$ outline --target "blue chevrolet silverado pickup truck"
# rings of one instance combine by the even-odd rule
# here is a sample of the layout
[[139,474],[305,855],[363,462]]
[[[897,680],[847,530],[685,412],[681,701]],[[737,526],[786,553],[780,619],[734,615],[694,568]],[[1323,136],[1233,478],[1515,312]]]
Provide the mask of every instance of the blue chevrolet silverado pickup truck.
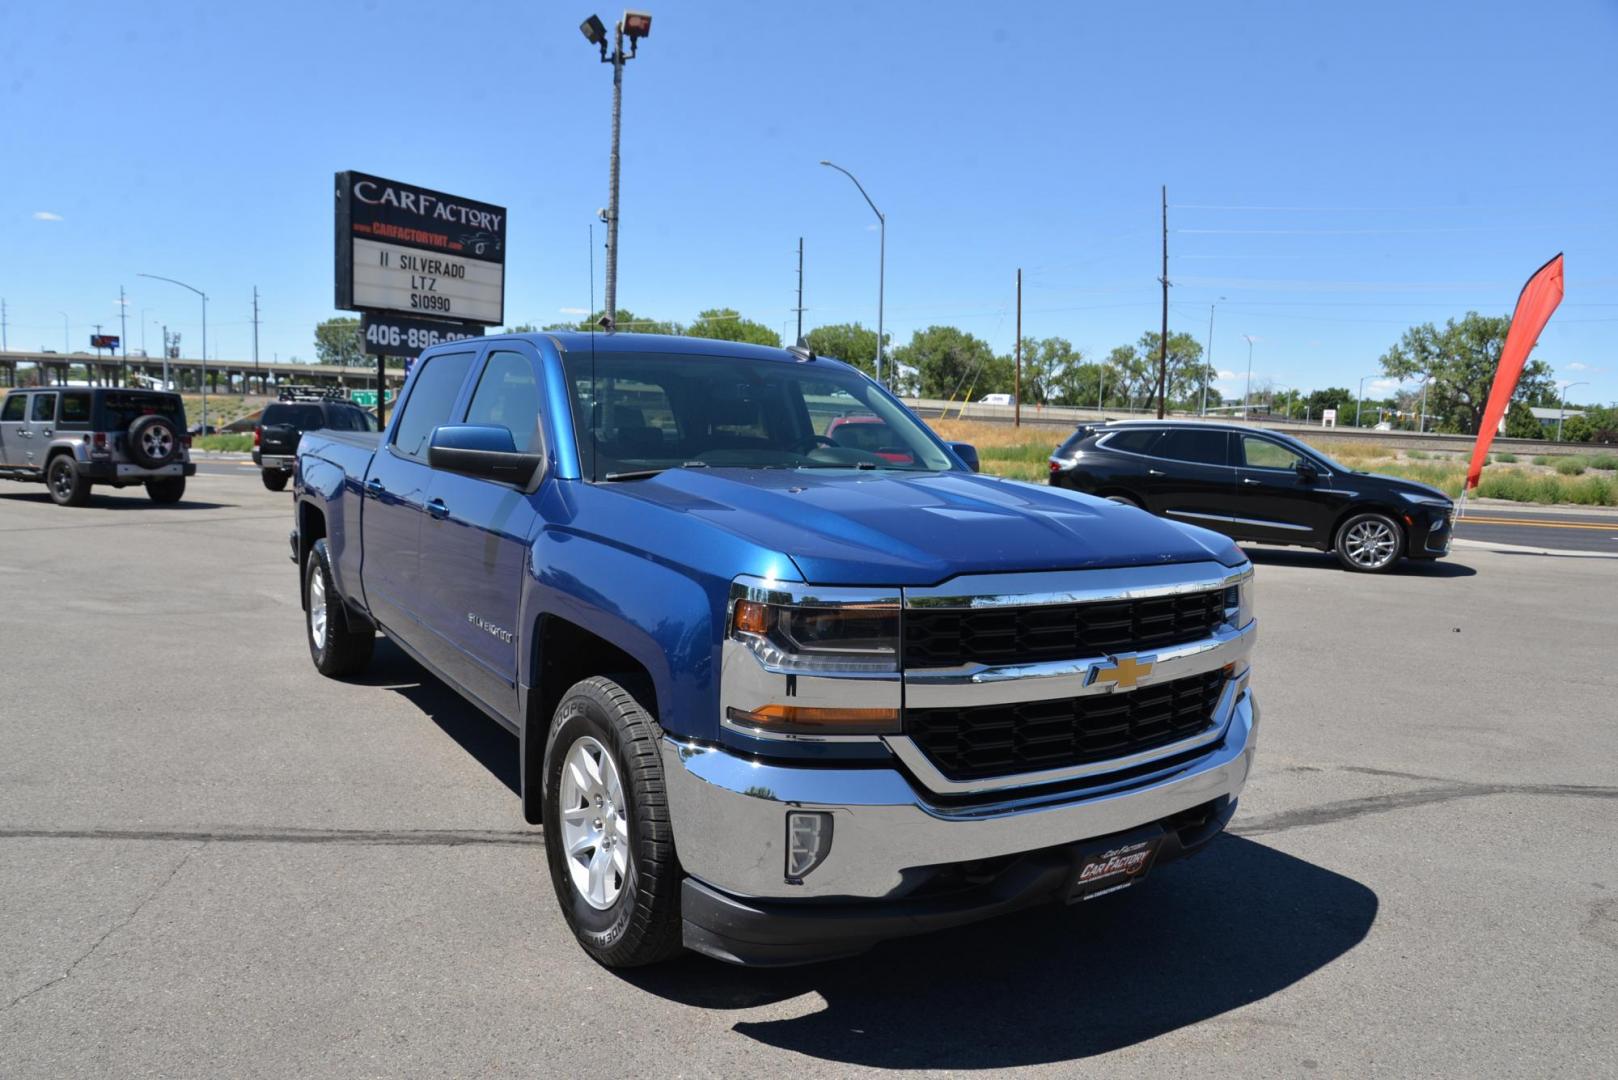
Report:
[[550,875],[564,916],[587,952],[609,967],[652,963],[687,948],[735,963],[787,964],[856,953],[883,939],[947,927],[1041,903],[1083,900],[1136,884],[1154,867],[1203,847],[1227,824],[1251,767],[1259,717],[1248,679],[1254,634],[1251,564],[1228,538],[1084,495],[976,475],[971,447],[944,443],[871,378],[810,351],[661,336],[558,333],[490,337],[438,346],[423,353],[384,432],[309,432],[298,447],[293,542],[313,663],[334,678],[363,669],[379,631],[519,739],[523,815],[543,828]]

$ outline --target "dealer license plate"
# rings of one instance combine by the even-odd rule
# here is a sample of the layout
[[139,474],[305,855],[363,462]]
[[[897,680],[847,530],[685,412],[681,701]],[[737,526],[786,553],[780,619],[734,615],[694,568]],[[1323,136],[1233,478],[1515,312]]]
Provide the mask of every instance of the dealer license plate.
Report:
[[1123,840],[1082,854],[1078,858],[1075,874],[1068,898],[1070,903],[1090,899],[1128,887],[1145,878],[1164,839],[1164,833],[1143,838]]

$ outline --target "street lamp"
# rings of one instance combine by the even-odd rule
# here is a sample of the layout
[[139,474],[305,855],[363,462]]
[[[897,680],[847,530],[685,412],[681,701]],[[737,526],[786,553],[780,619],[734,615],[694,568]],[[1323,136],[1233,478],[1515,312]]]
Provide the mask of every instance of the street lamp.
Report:
[[1587,380],[1564,384],[1562,388],[1561,401],[1558,418],[1556,441],[1560,442],[1562,438],[1562,429],[1566,406],[1567,390],[1575,386],[1588,385]]
[[69,318],[68,313],[64,312],[60,312],[64,320],[64,354],[71,353]]
[[1212,346],[1214,325],[1214,313],[1217,302],[1223,302],[1226,298],[1222,296],[1215,302],[1210,304],[1210,318],[1208,336],[1208,344],[1204,366],[1204,384],[1202,389],[1201,404],[1199,415],[1206,416],[1208,390],[1211,374],[1213,350]]
[[[600,19],[593,14],[580,25],[580,31],[589,43],[599,48],[601,62],[613,64],[613,104],[611,134],[609,204],[606,213],[607,239],[603,325],[606,330],[612,331],[616,324],[616,290],[619,214],[620,139],[623,65],[637,55],[639,39],[650,36],[651,16],[645,12],[626,11],[614,29],[614,48],[609,56],[607,29]],[[629,53],[624,52],[623,41],[626,35],[630,40]]]
[[206,315],[207,295],[200,289],[175,279],[149,274],[140,273],[136,275],[170,283],[192,291],[201,298],[202,308],[202,363],[200,384],[202,403],[201,430],[205,435],[207,431],[207,358]]
[[1246,379],[1246,386],[1244,391],[1243,414],[1244,423],[1249,419],[1249,414],[1251,394],[1251,380],[1253,353],[1253,346],[1256,339],[1252,335],[1243,335],[1249,346],[1249,356]]
[[886,386],[883,377],[883,355],[884,341],[883,332],[885,273],[885,215],[878,209],[856,177],[846,169],[827,160],[821,160],[819,164],[840,171],[853,182],[877,217],[879,224],[879,292],[878,335],[876,361],[876,380]]

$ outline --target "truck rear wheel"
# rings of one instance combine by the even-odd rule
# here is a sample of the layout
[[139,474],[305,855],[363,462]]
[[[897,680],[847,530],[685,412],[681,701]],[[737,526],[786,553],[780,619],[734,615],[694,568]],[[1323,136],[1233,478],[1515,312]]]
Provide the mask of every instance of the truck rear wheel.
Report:
[[183,497],[186,486],[186,480],[184,476],[146,480],[145,485],[149,497],[158,504],[170,504],[177,503]]
[[65,452],[51,459],[46,471],[47,486],[51,497],[58,505],[80,507],[87,505],[90,499],[91,483],[78,473],[73,457]]
[[307,561],[305,587],[306,628],[312,660],[320,673],[329,677],[339,677],[358,673],[369,664],[375,645],[375,632],[369,625],[362,629],[351,627],[345,605],[334,584],[325,539],[316,541]]
[[288,481],[288,475],[280,470],[264,469],[261,473],[262,482],[265,488],[273,492],[279,492],[285,489]]
[[660,727],[633,694],[611,679],[595,677],[578,682],[565,694],[556,711],[547,748],[544,821],[545,847],[553,886],[566,921],[585,950],[604,966],[619,968],[649,965],[681,952],[679,901],[681,874],[675,853],[660,757]]

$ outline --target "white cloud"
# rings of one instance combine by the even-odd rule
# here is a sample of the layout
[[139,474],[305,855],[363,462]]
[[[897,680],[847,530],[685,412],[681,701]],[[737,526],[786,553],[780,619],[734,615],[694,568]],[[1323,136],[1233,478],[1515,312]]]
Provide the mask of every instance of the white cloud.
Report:
[[1569,370],[1578,371],[1584,371],[1591,370],[1588,365],[1580,362],[1571,362],[1565,365]]
[[1371,389],[1390,390],[1399,388],[1402,384],[1401,380],[1390,378],[1382,378],[1371,380],[1368,385]]
[[46,222],[59,222],[63,220],[61,215],[48,211],[36,211],[31,215],[34,220]]
[[588,309],[573,307],[563,307],[559,309],[560,313],[566,315],[576,315],[580,316],[592,314]]
[[1220,380],[1231,380],[1239,377],[1237,372],[1229,370],[1219,370],[1217,374],[1216,378]]

